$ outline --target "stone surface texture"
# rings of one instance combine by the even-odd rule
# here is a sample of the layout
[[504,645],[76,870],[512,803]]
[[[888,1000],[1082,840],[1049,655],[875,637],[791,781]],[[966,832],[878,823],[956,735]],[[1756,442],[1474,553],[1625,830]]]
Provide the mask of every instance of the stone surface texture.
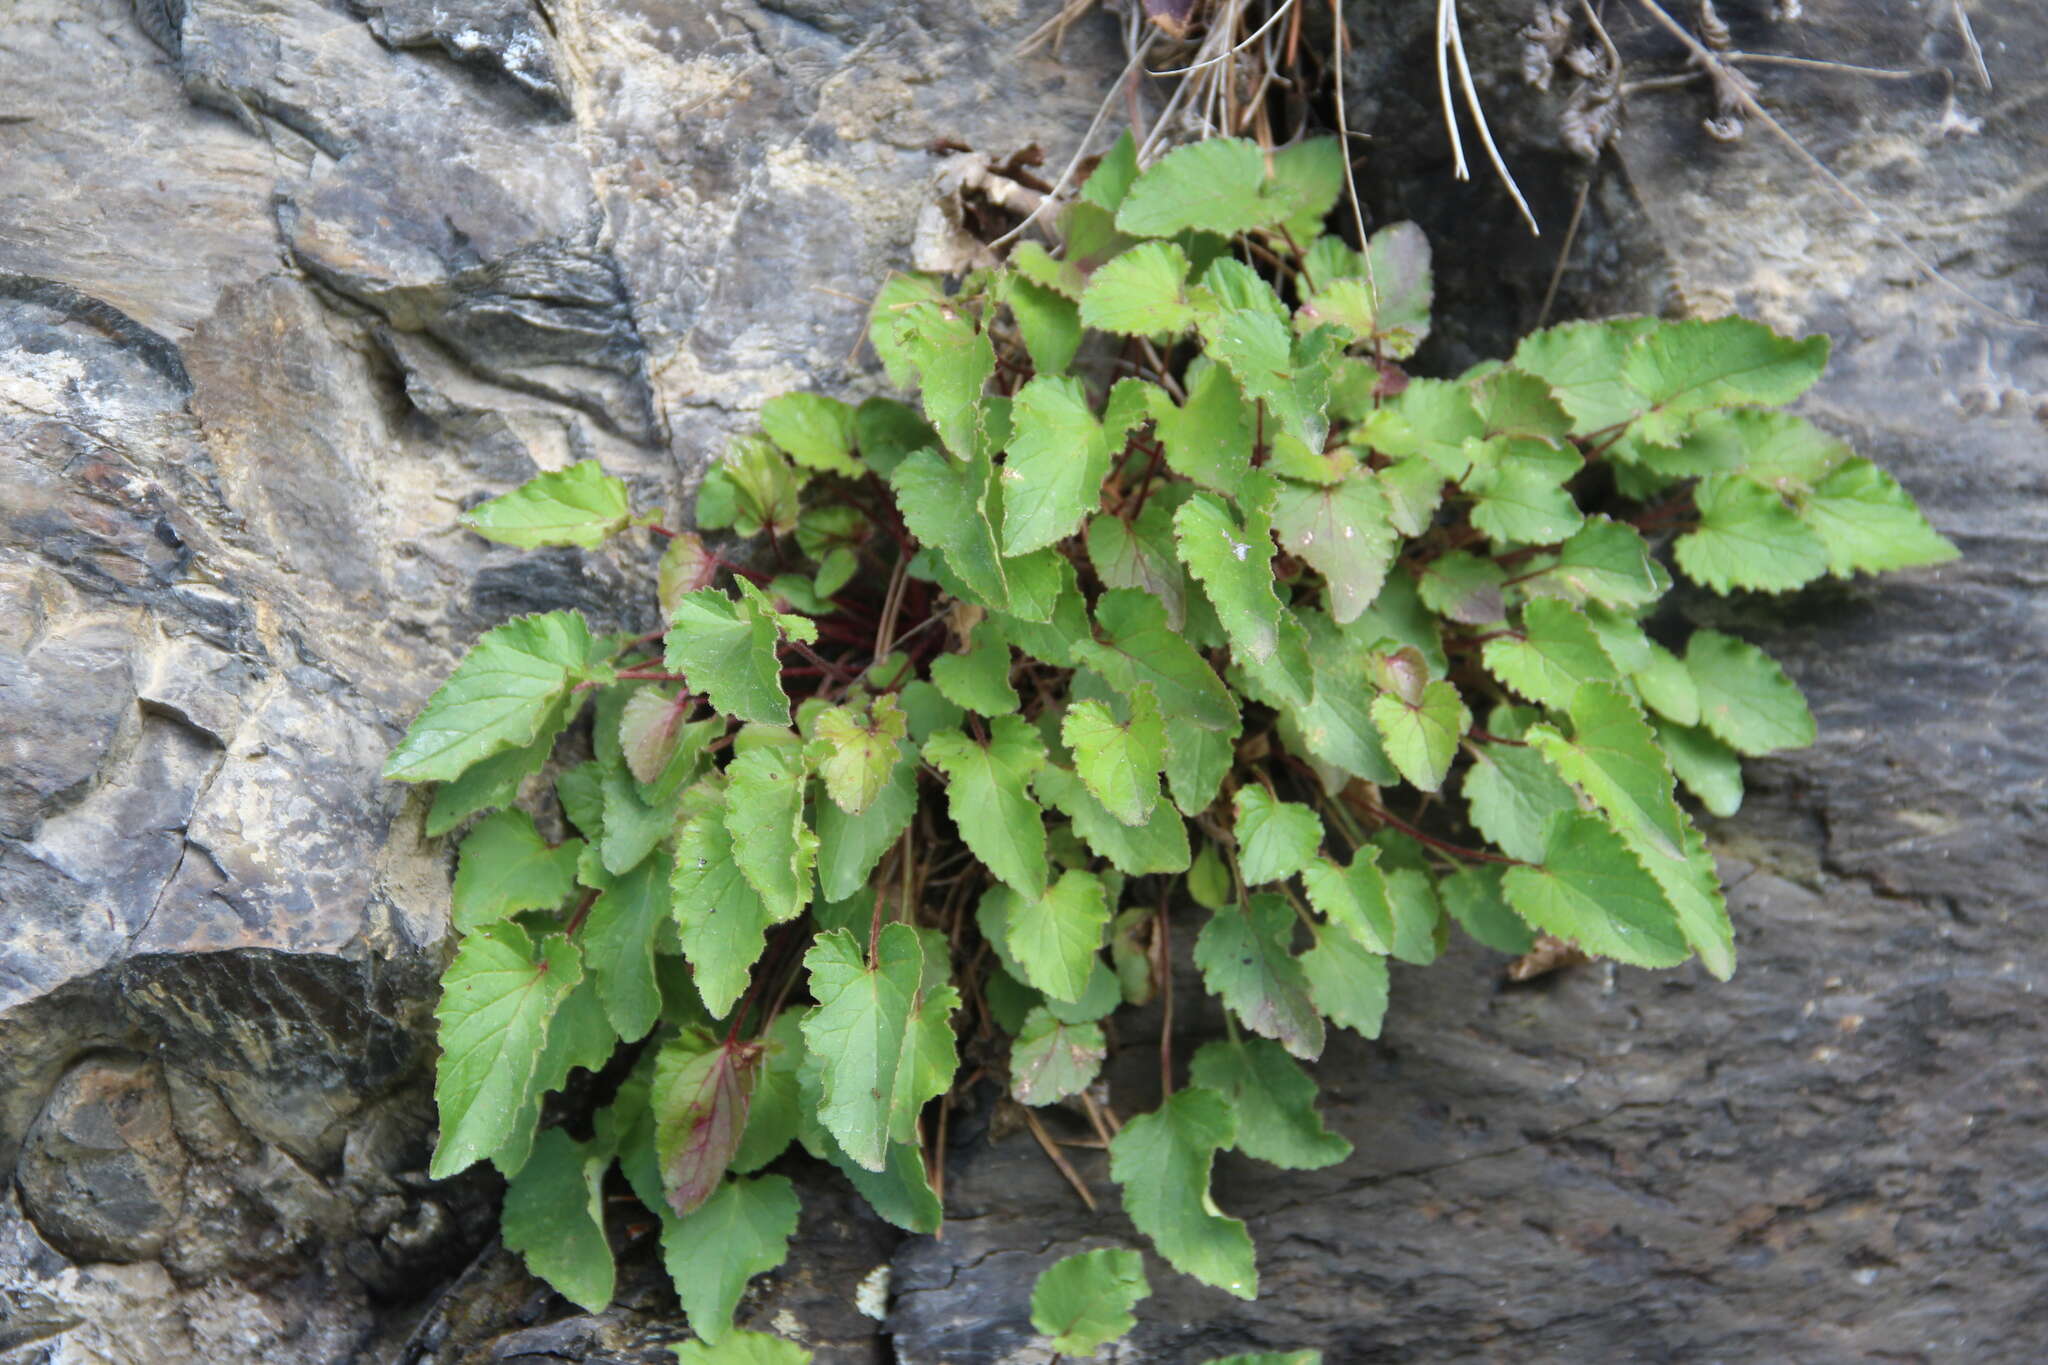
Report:
[[[608,623],[637,622],[651,552],[505,552],[460,531],[455,514],[543,469],[594,456],[672,515],[730,434],[781,389],[870,390],[859,302],[907,255],[942,138],[1002,154],[1035,140],[1060,164],[1123,67],[1113,23],[1091,15],[1056,60],[1014,52],[1051,0],[859,0],[15,0],[0,15],[0,1166],[0,1361],[7,1365],[665,1360],[682,1324],[639,1242],[612,1311],[577,1316],[493,1244],[494,1192],[484,1181],[427,1182],[431,985],[447,940],[448,849],[422,838],[422,804],[377,777],[389,743],[470,640],[507,614],[573,605]],[[1253,1225],[1266,1296],[1247,1306],[1149,1264],[1156,1293],[1117,1359],[1173,1362],[1308,1345],[1347,1361],[2035,1361],[2048,1326],[2048,918],[2044,579],[2048,579],[2048,35],[2025,0],[1893,6],[1721,4],[1738,49],[1915,72],[1909,79],[1751,62],[1766,105],[1883,218],[1854,206],[1752,119],[1736,143],[1710,138],[1702,82],[1641,87],[1597,167],[1567,145],[1576,77],[1522,81],[1523,0],[1461,5],[1479,90],[1545,229],[1531,240],[1484,169],[1457,185],[1435,106],[1431,5],[1352,0],[1348,99],[1374,215],[1422,220],[1437,247],[1440,326],[1422,360],[1447,369],[1502,351],[1535,320],[1581,184],[1591,180],[1556,311],[1744,312],[1835,338],[1836,363],[1804,409],[1895,471],[1966,554],[1958,564],[1761,603],[1689,599],[1683,613],[1771,648],[1810,693],[1822,730],[1816,750],[1752,767],[1748,807],[1711,830],[1732,886],[1743,966],[1734,981],[1586,968],[1505,991],[1499,961],[1467,945],[1430,970],[1399,969],[1385,1037],[1338,1042],[1318,1068],[1331,1124],[1358,1148],[1339,1168],[1285,1175],[1224,1158],[1216,1198]],[[1031,1276],[1067,1250],[1135,1241],[1120,1217],[1090,1214],[997,1110],[955,1124],[945,1238],[901,1240],[810,1167],[797,1258],[746,1301],[744,1321],[804,1339],[824,1362],[1050,1361],[1027,1321]],[[1634,2],[1604,7],[1630,81],[1684,74],[1684,52]],[[1132,1114],[1157,1097],[1148,1020],[1126,1029],[1113,1102]],[[886,1322],[857,1312],[852,1287],[880,1265],[894,1272]],[[1967,11],[1995,85],[1974,76],[1955,14]],[[1183,1057],[1215,1018],[1181,1010]],[[1074,1148],[1080,1174],[1107,1192],[1105,1163]]]

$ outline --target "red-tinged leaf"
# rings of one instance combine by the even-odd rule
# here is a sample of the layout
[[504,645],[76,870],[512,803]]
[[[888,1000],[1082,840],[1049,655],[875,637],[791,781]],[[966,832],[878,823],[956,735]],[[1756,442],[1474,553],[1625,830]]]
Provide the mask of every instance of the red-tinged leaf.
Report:
[[671,539],[658,565],[657,596],[665,616],[672,613],[681,596],[710,586],[715,579],[719,566],[718,558],[707,549],[697,534],[686,531],[677,534]]
[[670,1205],[678,1216],[686,1216],[705,1202],[717,1188],[739,1146],[749,1111],[760,1045],[730,1041],[709,1046],[706,1035],[694,1030],[671,1040],[659,1053],[653,1086],[657,1147],[663,1184]]

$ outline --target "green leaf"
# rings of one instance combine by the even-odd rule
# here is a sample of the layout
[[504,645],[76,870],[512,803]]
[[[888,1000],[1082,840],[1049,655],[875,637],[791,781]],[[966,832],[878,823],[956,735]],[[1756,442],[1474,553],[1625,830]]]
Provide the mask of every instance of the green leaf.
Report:
[[1703,964],[1717,979],[1729,980],[1735,967],[1733,931],[1715,865],[1698,830],[1686,828],[1686,860],[1679,862],[1646,853],[1641,840],[1623,837],[1658,884],[1687,943],[1699,954]]
[[832,707],[820,713],[815,723],[818,772],[829,796],[845,814],[857,815],[868,808],[882,792],[899,757],[899,742],[907,732],[907,720],[892,696],[885,694],[872,701],[867,719],[847,706]]
[[1273,155],[1271,193],[1291,201],[1291,212],[1282,227],[1295,242],[1308,242],[1319,232],[1323,220],[1336,205],[1346,183],[1342,149],[1337,138],[1326,136],[1303,140],[1278,151]]
[[1877,572],[1949,562],[1960,555],[1956,547],[1932,528],[1896,479],[1866,459],[1850,460],[1825,477],[1802,504],[1801,517],[1819,538],[1827,551],[1830,573],[1846,578],[1856,571]]
[[661,785],[680,757],[694,763],[694,756],[709,739],[704,725],[684,723],[696,704],[688,693],[673,698],[654,688],[634,689],[625,702],[619,720],[619,740],[623,758],[636,780],[646,785]]
[[1172,337],[1194,325],[1196,311],[1188,296],[1187,282],[1189,263],[1182,249],[1169,241],[1150,241],[1135,245],[1095,271],[1080,299],[1080,320],[1088,327],[1129,336]]
[[939,550],[969,596],[980,604],[1036,621],[1048,620],[1061,593],[1062,582],[1053,552],[1005,561],[993,530],[1000,499],[994,484],[994,470],[985,455],[977,455],[964,466],[948,462],[933,451],[919,451],[906,458],[891,474],[891,484],[906,525],[921,542]]
[[1425,379],[1413,381],[1399,394],[1381,405],[1352,437],[1364,437],[1376,451],[1395,457],[1421,457],[1444,479],[1463,480],[1473,467],[1467,443],[1483,440],[1487,427],[1476,409],[1469,386],[1451,381]]
[[905,309],[897,328],[904,355],[917,372],[924,414],[953,455],[964,460],[974,452],[982,420],[982,392],[996,365],[989,336],[951,301],[915,304]]
[[1057,1002],[1079,1002],[1097,966],[1111,912],[1101,880],[1089,871],[1068,870],[1038,898],[1027,898],[1003,887],[998,900],[1004,926],[1004,943],[1023,980]]
[[1713,475],[1702,480],[1693,493],[1699,513],[1698,528],[1678,539],[1673,550],[1681,571],[1694,580],[1724,595],[1735,588],[1780,592],[1802,586],[1830,570],[1829,552],[1825,544],[1776,493],[1737,475]]
[[1297,1057],[1312,1059],[1322,1051],[1325,1035],[1322,1017],[1310,999],[1307,979],[1289,947],[1296,923],[1292,908],[1283,897],[1267,893],[1252,897],[1247,913],[1228,908],[1214,913],[1197,938],[1194,957],[1207,985],[1252,1032],[1275,1039]]
[[593,551],[628,524],[632,515],[624,482],[603,472],[597,462],[585,460],[561,470],[544,472],[511,492],[480,504],[460,517],[463,524],[486,539],[519,547],[576,546]]
[[1632,527],[1601,517],[1594,517],[1560,547],[1556,563],[1528,584],[1530,592],[1556,592],[1581,601],[1589,600],[1617,607],[1642,607],[1659,599],[1668,587],[1668,578],[1661,573],[1640,533]]
[[1303,869],[1301,876],[1309,902],[1333,926],[1367,950],[1380,955],[1392,952],[1396,939],[1396,927],[1386,879],[1378,865],[1379,851],[1369,845],[1357,849],[1349,866],[1341,867],[1329,857],[1320,857]]
[[614,1156],[608,1144],[576,1142],[558,1127],[539,1133],[530,1156],[507,1187],[501,1218],[501,1234],[506,1246],[521,1255],[529,1271],[589,1313],[600,1313],[609,1305],[615,1288],[616,1268],[604,1227],[603,1182]]
[[1247,885],[1259,885],[1288,878],[1308,865],[1320,845],[1324,834],[1322,822],[1313,809],[1303,804],[1279,800],[1261,786],[1249,785],[1239,788],[1234,799],[1235,821],[1234,834],[1239,846],[1239,869]]
[[1398,546],[1384,492],[1373,476],[1360,470],[1331,486],[1317,487],[1282,480],[1273,505],[1272,522],[1281,544],[1325,577],[1332,616],[1340,624],[1355,620],[1378,596]]
[[535,742],[575,684],[596,674],[591,661],[593,643],[585,620],[578,613],[564,611],[518,618],[486,632],[432,697],[385,763],[384,778],[410,782],[453,780],[473,764],[505,750],[520,749]]
[[796,528],[799,515],[799,498],[807,477],[796,470],[787,458],[766,439],[744,436],[732,443],[722,460],[707,471],[696,504],[696,522],[701,531],[730,527],[743,538],[767,531],[784,536]]
[[1242,525],[1215,496],[1199,492],[1180,507],[1174,519],[1178,553],[1205,590],[1234,646],[1256,661],[1270,660],[1278,646],[1282,605],[1275,592],[1272,565],[1275,550],[1266,516],[1252,511]]
[[1622,679],[1583,612],[1557,599],[1537,599],[1526,604],[1520,634],[1491,640],[1482,645],[1482,660],[1488,672],[1505,685],[1533,701],[1563,712],[1568,708],[1581,683],[1607,682],[1619,685]]
[[999,629],[984,622],[974,630],[968,652],[939,655],[930,665],[931,679],[945,698],[966,710],[990,717],[1017,711],[1020,699],[1009,681],[1011,666],[1010,648]]
[[1341,1162],[1351,1154],[1352,1143],[1327,1130],[1315,1109],[1317,1086],[1279,1045],[1262,1039],[1208,1042],[1196,1054],[1191,1065],[1190,1082],[1228,1097],[1238,1117],[1236,1147],[1247,1155],[1285,1169],[1315,1169]]
[[1176,806],[1188,816],[1198,815],[1213,804],[1230,769],[1236,760],[1236,743],[1241,730],[1236,726],[1222,732],[1203,729],[1196,725],[1175,725],[1169,729],[1166,768],[1167,785]]
[[905,317],[914,305],[939,302],[945,297],[943,284],[937,276],[923,273],[900,273],[889,276],[877,293],[869,312],[869,337],[892,386],[898,389],[909,389],[914,383],[918,373],[913,366],[910,343],[901,335]]
[[1643,440],[1666,447],[1675,443],[1693,414],[1711,408],[1743,405],[1780,406],[1798,397],[1818,379],[1828,359],[1829,339],[1820,334],[1797,340],[1780,336],[1761,324],[1739,317],[1662,324],[1629,349],[1621,364],[1621,378],[1639,394],[1650,409],[1636,424],[1635,433]]
[[478,812],[509,805],[517,799],[526,781],[541,771],[551,756],[558,738],[579,711],[581,697],[573,693],[560,699],[541,723],[536,738],[525,747],[503,750],[466,768],[458,777],[437,786],[424,829],[429,838],[439,838]]
[[444,1179],[489,1156],[512,1138],[555,1013],[583,977],[576,946],[558,934],[534,943],[516,922],[500,920],[465,936],[442,980],[442,997],[436,1012],[441,1053],[436,1073],[435,1098],[440,1117],[440,1134],[430,1169],[433,1179]]
[[1504,589],[1507,574],[1495,561],[1462,551],[1441,555],[1429,563],[1417,579],[1417,589],[1425,605],[1447,619],[1463,624],[1488,625],[1505,619],[1506,611]]
[[452,913],[456,928],[464,933],[527,910],[553,910],[574,890],[577,864],[584,848],[584,840],[570,839],[558,846],[549,846],[536,831],[531,815],[517,809],[501,811],[481,821],[463,841],[454,883]]
[[1072,362],[1082,337],[1082,322],[1074,302],[1050,288],[1015,274],[1004,275],[1001,294],[1011,311],[1035,371],[1042,376],[1062,374]]
[[886,480],[897,464],[913,451],[933,446],[939,441],[937,435],[915,410],[897,401],[879,397],[870,397],[862,402],[855,411],[856,440],[862,462],[871,471]]
[[1082,701],[1070,707],[1062,723],[1062,740],[1074,752],[1075,770],[1093,797],[1115,818],[1129,827],[1147,824],[1160,798],[1160,777],[1166,759],[1166,729],[1153,688],[1141,686],[1129,696],[1131,718],[1128,724],[1119,724],[1107,706],[1098,701]]
[[889,1144],[915,1141],[917,1112],[949,1086],[957,1063],[949,1015],[961,1002],[953,986],[932,984],[930,977],[945,978],[943,965],[936,974],[927,968],[927,948],[911,926],[892,922],[880,931],[875,965],[870,967],[856,938],[844,929],[820,934],[804,958],[816,1006],[804,1015],[802,1029],[808,1053],[821,1063],[822,1096],[817,1115],[852,1160],[873,1172],[887,1169]]
[[1002,474],[1004,507],[1003,554],[1014,557],[1054,544],[1072,534],[1101,501],[1101,489],[1110,467],[1110,446],[1079,379],[1041,376],[1028,381],[1015,397],[1013,408],[1014,431]]
[[1096,603],[1095,617],[1102,639],[1076,642],[1072,650],[1078,662],[1103,676],[1116,691],[1128,695],[1147,683],[1154,689],[1162,711],[1210,731],[1235,731],[1239,723],[1236,703],[1220,679],[1186,639],[1167,625],[1165,606],[1156,598],[1139,590],[1115,589],[1103,593]]
[[1622,318],[1604,321],[1568,323],[1530,334],[1520,341],[1511,363],[1515,369],[1545,379],[1557,399],[1574,420],[1574,435],[1586,436],[1629,421],[1642,411],[1646,401],[1622,376],[1624,361],[1637,339],[1663,325],[1652,318]]
[[[1441,950],[1442,905],[1436,891],[1433,872],[1422,866],[1392,866],[1384,873],[1394,929],[1391,957],[1422,966],[1434,961]],[[1383,846],[1390,838],[1403,840],[1411,850],[1417,847],[1406,836],[1384,831],[1378,837]]]
[[1107,1043],[1101,1028],[1095,1023],[1068,1024],[1059,1020],[1042,1006],[1031,1009],[1011,1049],[1011,1096],[1020,1103],[1040,1107],[1078,1093],[1094,1082],[1106,1056]]
[[1668,967],[1683,961],[1690,952],[1671,906],[1658,883],[1622,839],[1598,815],[1571,811],[1554,822],[1543,867],[1512,866],[1503,877],[1504,894],[1517,913],[1538,929],[1578,944],[1585,951],[1641,967]]
[[1744,792],[1739,759],[1735,753],[1703,728],[1660,723],[1656,726],[1658,743],[1679,780],[1710,813],[1725,819],[1739,812]]
[[1379,1036],[1388,1000],[1389,976],[1385,955],[1374,953],[1346,933],[1319,929],[1316,944],[1299,958],[1315,1008],[1333,1024],[1351,1029],[1369,1040]]
[[788,699],[781,686],[777,638],[815,639],[815,628],[800,618],[778,614],[757,587],[742,579],[742,596],[738,601],[710,588],[684,595],[676,607],[666,639],[666,668],[683,674],[692,690],[706,694],[719,711],[749,722],[787,727],[791,721]]
[[1363,652],[1336,630],[1328,617],[1319,612],[1303,612],[1299,614],[1308,631],[1314,694],[1309,704],[1290,708],[1303,744],[1316,759],[1370,782],[1386,785],[1400,780],[1385,754],[1369,711],[1373,693],[1366,676]]
[[604,1014],[592,980],[586,975],[565,997],[549,1021],[546,1038],[539,1059],[517,1102],[518,1108],[505,1143],[490,1154],[491,1161],[507,1179],[517,1176],[529,1156],[544,1097],[566,1084],[572,1071],[579,1068],[595,1073],[609,1061],[617,1039]]
[[1138,174],[1137,149],[1134,137],[1127,129],[1100,159],[1081,186],[1080,194],[1083,199],[1112,213],[1118,208]]
[[1715,631],[1696,631],[1688,642],[1684,663],[1698,685],[1702,725],[1714,736],[1739,753],[1754,756],[1812,745],[1818,730],[1800,690],[1773,659],[1754,646]]
[[580,938],[587,968],[595,978],[598,995],[612,1028],[628,1043],[645,1037],[660,1016],[661,998],[655,975],[654,946],[656,929],[670,908],[672,866],[666,856],[647,859],[603,889],[591,909]]
[[1171,804],[1158,801],[1144,825],[1133,827],[1124,824],[1101,805],[1072,771],[1048,764],[1032,780],[1038,796],[1072,821],[1074,831],[1093,851],[1128,876],[1181,872],[1187,868],[1191,857],[1185,822]]
[[1526,737],[1561,776],[1585,792],[1620,830],[1637,832],[1657,853],[1682,862],[1686,821],[1675,800],[1673,775],[1648,723],[1635,703],[1613,685],[1593,683],[1580,687],[1569,708],[1573,734],[1568,741],[1551,725],[1532,726]]
[[683,952],[692,966],[699,994],[712,1017],[723,1017],[745,991],[752,968],[766,946],[766,930],[779,921],[746,878],[737,859],[721,793],[716,805],[690,818],[678,832],[672,881],[673,911]]
[[622,764],[613,763],[600,774],[600,789],[604,802],[603,836],[600,847],[601,860],[609,875],[621,876],[642,862],[657,845],[672,832],[675,812],[671,803],[648,804],[641,796],[639,788]]
[[764,746],[738,754],[727,767],[728,785],[724,819],[738,865],[769,915],[778,922],[795,917],[809,899],[817,841],[804,822],[806,770],[799,750]]
[[1111,1141],[1111,1177],[1123,1188],[1126,1213],[1175,1269],[1246,1300],[1257,1296],[1257,1277],[1253,1247],[1242,1221],[1219,1213],[1208,1192],[1214,1153],[1236,1142],[1236,1116],[1227,1099],[1213,1091],[1191,1086],[1172,1095],[1158,1110],[1129,1120]]
[[1562,483],[1578,467],[1576,454],[1565,460],[1548,458],[1552,452],[1545,443],[1507,437],[1472,449],[1488,462],[1476,465],[1464,484],[1475,499],[1471,512],[1472,524],[1495,542],[1542,545],[1564,541],[1579,530],[1584,522],[1574,498]]
[[717,1346],[694,1340],[672,1346],[680,1365],[810,1365],[814,1354],[793,1342],[765,1333],[741,1330],[727,1332]]
[[717,1043],[698,1030],[688,1030],[669,1039],[658,1051],[650,1099],[655,1121],[655,1141],[663,1188],[669,1205],[678,1217],[685,1217],[706,1202],[717,1189],[738,1148],[748,1119],[759,1049],[750,1044]]
[[1341,349],[1334,329],[1322,329],[1299,338],[1292,337],[1286,325],[1268,313],[1254,308],[1203,312],[1197,323],[1209,357],[1229,369],[1248,401],[1264,403],[1269,425],[1299,440],[1311,452],[1321,452],[1329,431],[1327,408],[1331,375],[1330,354]]
[[1215,138],[1187,145],[1172,151],[1138,176],[1126,193],[1116,213],[1116,226],[1125,233],[1145,237],[1170,237],[1190,229],[1230,237],[1283,220],[1301,209],[1299,196],[1267,181],[1265,159],[1256,143],[1240,138]]
[[1441,786],[1462,738],[1471,725],[1471,716],[1454,685],[1444,680],[1428,683],[1415,703],[1388,692],[1373,700],[1370,713],[1385,743],[1387,755],[1409,782],[1424,791],[1434,792]]
[[716,1347],[730,1335],[733,1314],[750,1278],[778,1267],[787,1257],[789,1239],[795,1234],[801,1207],[792,1183],[781,1175],[764,1175],[726,1181],[700,1208],[686,1218],[664,1217],[661,1238],[665,1264],[693,1332]]
[[1043,893],[1046,882],[1043,812],[1026,792],[1026,783],[1046,761],[1045,745],[1034,728],[1017,715],[995,716],[989,722],[990,741],[984,746],[957,730],[941,731],[927,739],[923,756],[947,777],[948,809],[964,841],[993,874],[1031,899]]
[[1511,857],[1527,862],[1541,862],[1548,846],[1550,823],[1558,814],[1578,808],[1573,792],[1544,759],[1541,749],[1489,743],[1475,746],[1475,760],[1461,780],[1471,822],[1489,841]]
[[873,801],[857,815],[849,815],[833,800],[814,804],[818,842],[817,869],[821,894],[827,902],[842,901],[862,888],[881,857],[907,827],[917,808],[916,757],[913,750],[899,742],[893,744],[895,759],[884,784]]
[[853,456],[855,437],[854,409],[844,402],[820,395],[805,393],[784,393],[766,401],[758,415],[763,433],[800,465],[818,471],[857,479],[863,471]]
[[1030,1318],[1035,1331],[1051,1339],[1051,1349],[1057,1354],[1086,1358],[1095,1355],[1103,1346],[1128,1334],[1137,1322],[1130,1310],[1151,1293],[1139,1253],[1125,1249],[1105,1248],[1067,1256],[1040,1273],[1033,1287]]
[[1179,629],[1186,620],[1186,574],[1175,551],[1171,510],[1156,498],[1149,501],[1130,522],[1108,512],[1092,517],[1087,526],[1086,545],[1091,563],[1105,588],[1140,589],[1158,597],[1165,607],[1169,627]]
[[1394,461],[1375,475],[1387,500],[1390,524],[1403,535],[1413,537],[1423,534],[1431,525],[1440,502],[1445,480],[1443,475],[1433,463],[1421,455],[1412,455]]
[[1477,864],[1464,866],[1439,881],[1438,888],[1444,906],[1470,937],[1493,949],[1518,956],[1531,950],[1535,935],[1507,904],[1501,886],[1505,869],[1498,865]]
[[1255,415],[1229,371],[1219,364],[1204,363],[1190,369],[1185,406],[1178,406],[1161,394],[1152,400],[1152,414],[1168,467],[1181,476],[1235,498],[1250,468],[1255,436]]

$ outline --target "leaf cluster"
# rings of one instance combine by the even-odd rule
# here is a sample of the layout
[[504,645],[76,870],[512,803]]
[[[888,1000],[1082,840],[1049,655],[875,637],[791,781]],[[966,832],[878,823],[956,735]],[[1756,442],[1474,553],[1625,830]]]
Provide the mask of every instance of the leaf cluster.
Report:
[[[841,1169],[883,1217],[917,1233],[938,1227],[936,1132],[966,1063],[1004,1078],[1015,1103],[1076,1106],[1103,1128],[1126,1213],[1171,1267],[1245,1298],[1259,1283],[1250,1235],[1209,1193],[1219,1151],[1306,1169],[1350,1154],[1318,1114],[1310,1071],[1334,1027],[1379,1034],[1392,961],[1427,965],[1457,932],[1517,955],[1546,935],[1630,966],[1734,968],[1734,930],[1688,799],[1725,816],[1742,800],[1741,759],[1810,743],[1814,721],[1786,673],[1753,645],[1656,614],[1677,574],[1720,594],[1939,561],[1954,554],[1892,478],[1783,407],[1819,377],[1828,347],[1742,320],[1577,322],[1527,336],[1510,359],[1437,379],[1404,368],[1429,329],[1429,247],[1406,223],[1354,244],[1321,232],[1343,170],[1330,140],[1277,153],[1223,139],[1176,151],[1141,173],[1125,141],[1062,212],[1056,247],[1023,244],[1005,267],[956,281],[900,275],[875,300],[870,337],[890,377],[918,401],[782,396],[703,483],[695,524],[742,540],[738,563],[665,528],[657,632],[604,638],[570,611],[512,620],[482,637],[390,756],[389,777],[435,784],[430,833],[466,824],[454,890],[460,944],[444,979],[436,1176],[488,1159],[509,1179],[504,1237],[571,1300],[596,1309],[614,1289],[605,1190],[620,1179],[651,1212],[703,1359],[767,1359],[730,1326],[746,1281],[780,1263],[800,1212],[793,1185],[767,1168],[793,1143]],[[1117,1013],[1171,991],[1170,946],[1178,933],[1229,1021],[1145,1113],[1105,1087]],[[510,544],[595,546],[636,526],[624,485],[589,462],[544,475],[468,515],[473,530]],[[1146,1281],[1136,1253],[1106,1249],[1048,1271],[1032,1314],[1057,1351],[1084,1355],[1123,1332]],[[605,1074],[608,1101],[583,1123],[540,1128],[544,1100],[578,1068]],[[548,765],[587,707],[590,757]]]

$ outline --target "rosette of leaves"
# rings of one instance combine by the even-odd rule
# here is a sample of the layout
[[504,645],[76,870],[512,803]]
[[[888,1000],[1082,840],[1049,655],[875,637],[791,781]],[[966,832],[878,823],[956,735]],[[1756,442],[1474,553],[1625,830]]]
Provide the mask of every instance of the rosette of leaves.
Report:
[[[929,1233],[942,1215],[932,1176],[963,1051],[1023,1105],[1075,1105],[1102,1126],[1126,1212],[1171,1267],[1246,1298],[1259,1282],[1250,1235],[1209,1196],[1219,1151],[1302,1169],[1343,1160],[1351,1146],[1322,1122],[1310,1070],[1332,1027],[1378,1035],[1391,961],[1428,964],[1458,931],[1509,954],[1546,935],[1633,967],[1733,970],[1735,935],[1691,803],[1727,815],[1742,799],[1741,759],[1808,744],[1814,721],[1786,673],[1745,641],[1655,615],[1677,573],[1714,592],[1769,591],[1953,556],[1892,478],[1783,406],[1816,381],[1829,347],[1739,319],[1580,321],[1528,336],[1510,359],[1439,379],[1403,368],[1429,327],[1429,250],[1406,223],[1354,244],[1321,230],[1343,176],[1330,140],[1275,153],[1227,139],[1174,151],[1141,173],[1125,141],[1063,211],[1054,245],[1024,244],[1003,268],[954,281],[899,275],[876,298],[870,337],[890,377],[917,399],[782,396],[702,484],[696,528],[737,538],[722,554],[632,514],[624,485],[588,462],[547,474],[467,515],[478,533],[517,545],[595,545],[645,526],[664,536],[655,630],[611,638],[566,611],[508,621],[479,640],[390,757],[388,777],[435,785],[428,832],[464,828],[453,900],[459,940],[440,1005],[438,1177],[489,1160],[509,1179],[504,1237],[571,1300],[595,1309],[611,1296],[614,1190],[629,1188],[654,1218],[690,1324],[709,1350],[727,1337],[746,1281],[780,1263],[799,1216],[794,1186],[769,1168],[792,1142],[841,1169],[885,1219]],[[1230,1030],[1169,1071],[1165,1095],[1106,1090],[1107,1017],[1165,993],[1176,939],[1224,1007]],[[543,1129],[544,1103],[578,1069],[604,1073],[596,1113]],[[1115,1303],[1045,1312],[1078,1341],[1126,1318]]]

